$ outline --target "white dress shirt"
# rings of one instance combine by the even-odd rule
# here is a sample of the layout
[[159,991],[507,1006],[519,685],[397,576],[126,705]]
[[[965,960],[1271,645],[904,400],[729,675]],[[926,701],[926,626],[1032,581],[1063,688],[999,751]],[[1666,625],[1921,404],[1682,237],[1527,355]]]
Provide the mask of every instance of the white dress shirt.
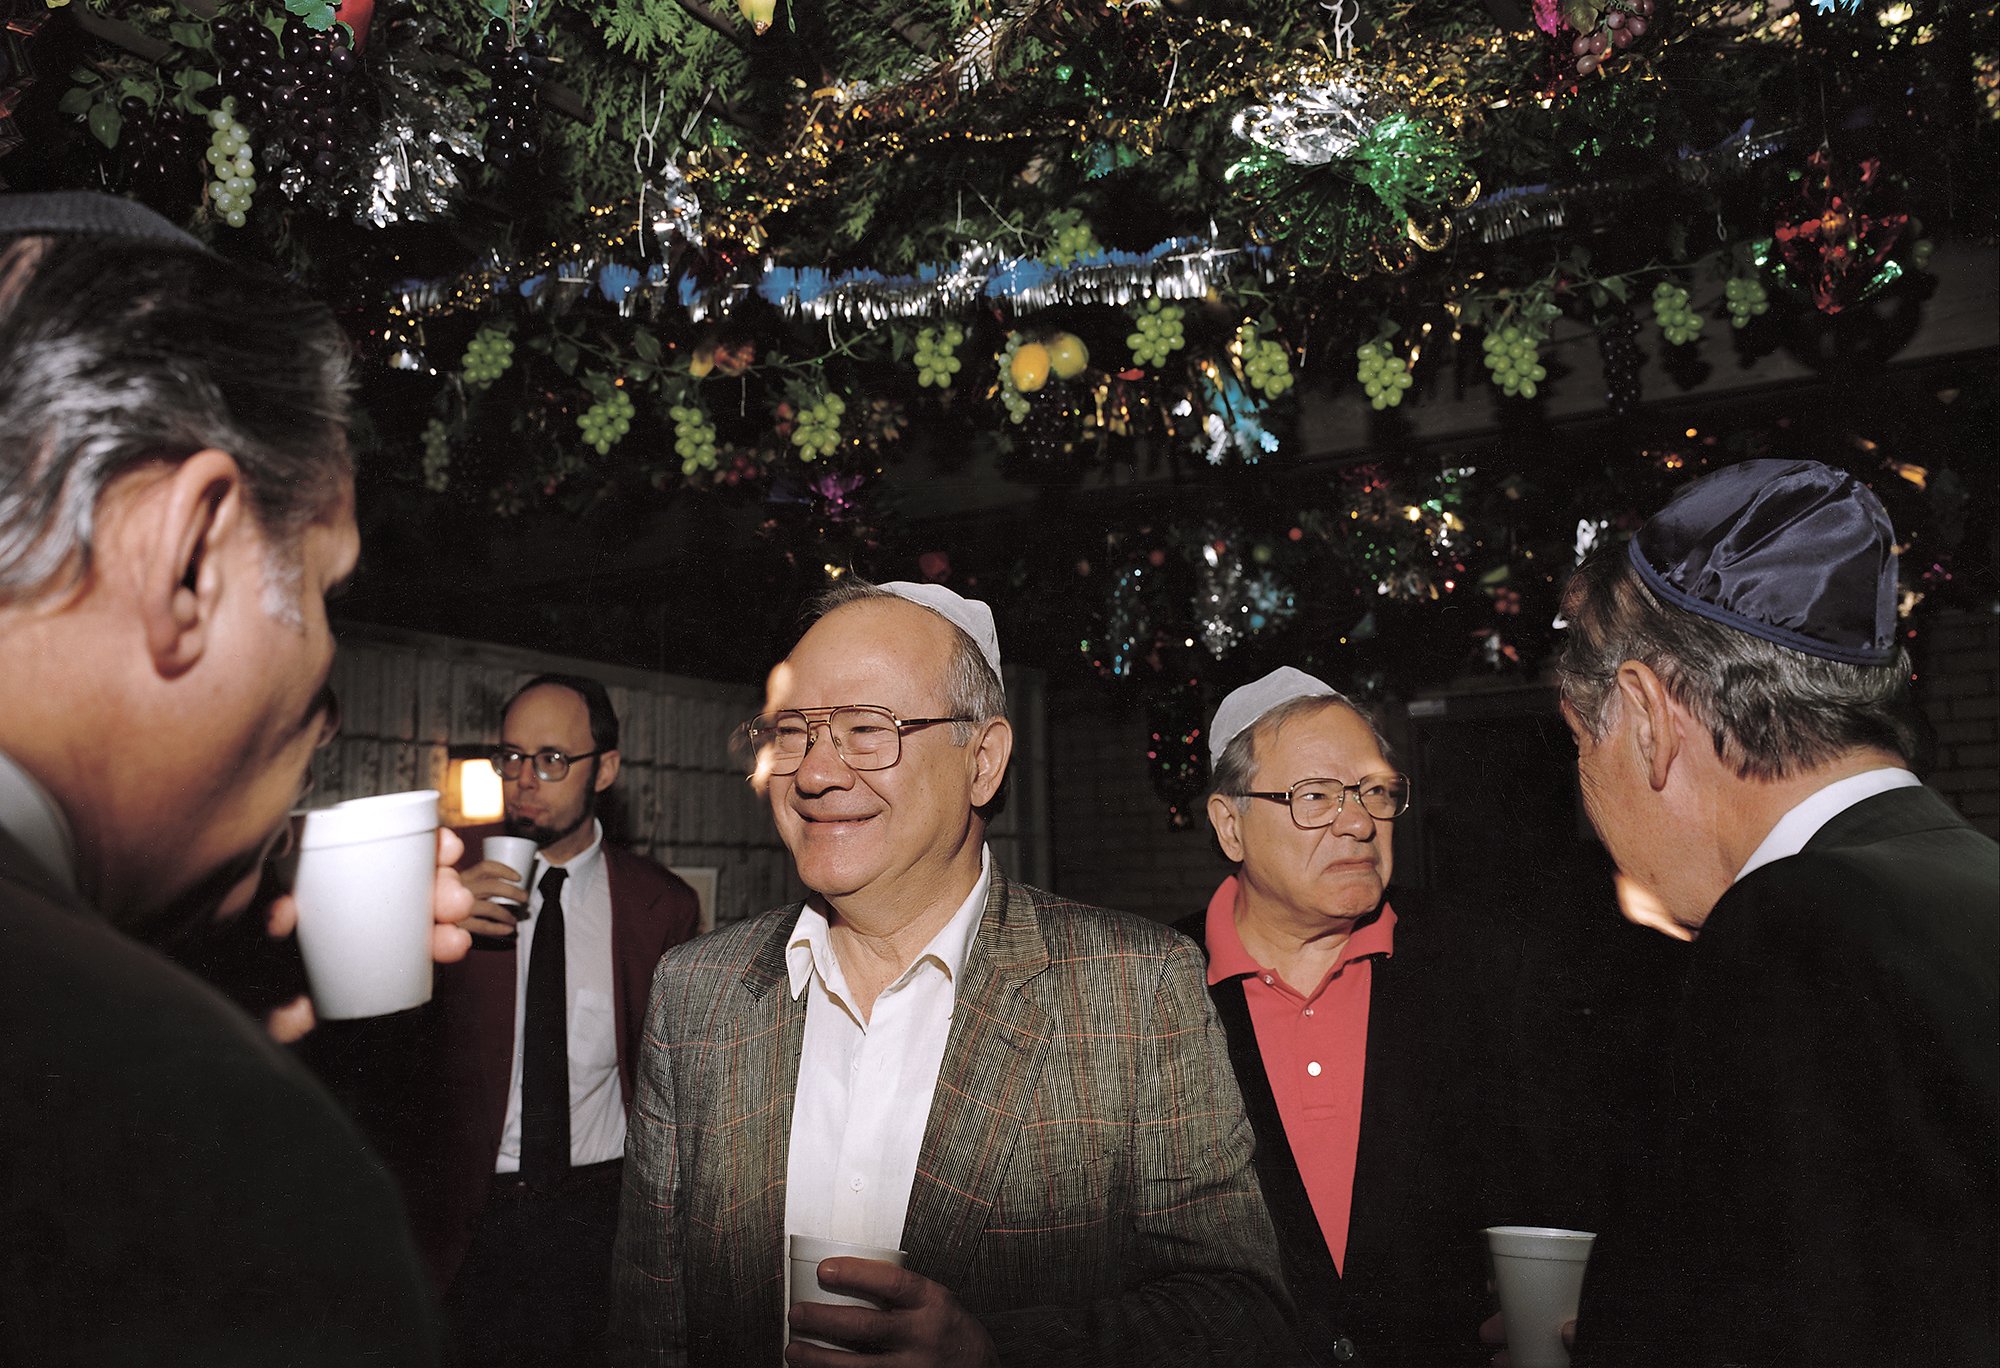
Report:
[[0,826],[74,897],[78,892],[73,838],[66,817],[50,795],[34,779],[5,753],[0,751]]
[[[624,1153],[626,1119],[618,1072],[611,932],[611,901],[599,823],[590,846],[562,866],[568,873],[560,894],[564,925],[572,1165],[580,1166],[618,1158]],[[528,914],[519,924],[512,1060],[508,1104],[495,1172],[518,1173],[520,1162],[524,1020],[527,979],[532,942],[542,903],[539,879],[551,866],[539,856],[530,875]]]
[[991,877],[990,852],[982,848],[979,878],[959,909],[898,979],[876,998],[864,1024],[832,946],[828,919],[814,900],[807,903],[787,945],[791,996],[809,995],[789,1146],[785,1227],[787,1232],[885,1248],[898,1248],[951,1021],[957,984],[981,920]]
[[1922,783],[1911,771],[1898,767],[1881,767],[1844,778],[1817,790],[1782,816],[1735,877],[1736,882],[1766,864],[1799,853],[1808,841],[1830,820],[1848,808],[1872,796],[1898,788],[1919,787]]

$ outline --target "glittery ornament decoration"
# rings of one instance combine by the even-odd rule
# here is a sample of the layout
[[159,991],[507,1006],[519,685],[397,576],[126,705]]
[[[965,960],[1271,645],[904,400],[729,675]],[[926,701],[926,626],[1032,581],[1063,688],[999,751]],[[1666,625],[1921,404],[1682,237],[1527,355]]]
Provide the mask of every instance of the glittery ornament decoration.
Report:
[[1141,643],[1152,636],[1151,617],[1147,600],[1154,584],[1159,578],[1157,567],[1143,562],[1125,567],[1113,577],[1101,630],[1094,637],[1082,641],[1079,646],[1094,667],[1109,680],[1131,678]]
[[[890,319],[946,316],[965,313],[983,301],[1004,304],[1023,314],[1055,306],[1094,303],[1124,304],[1149,298],[1182,299],[1203,297],[1218,287],[1246,277],[1269,281],[1275,268],[1269,249],[1251,246],[1219,246],[1211,240],[1178,237],[1142,253],[1098,251],[1061,266],[1041,258],[1002,256],[992,244],[972,244],[952,264],[921,267],[914,275],[890,276],[864,267],[840,272],[768,265],[753,292],[791,317],[875,324]],[[726,299],[734,286],[705,298],[684,283],[683,302],[697,318],[728,311]]]
[[1852,178],[1836,173],[1830,151],[1824,145],[1811,155],[1799,194],[1783,212],[1770,247],[1754,254],[1758,266],[1768,266],[1778,282],[1808,292],[1817,309],[1832,316],[1873,297],[1902,275],[1902,266],[1888,258],[1909,224],[1907,213],[1870,213],[1870,201],[1881,188],[1881,162],[1873,157],[1860,161]]
[[1196,592],[1192,607],[1197,639],[1213,658],[1222,659],[1245,640],[1249,633],[1248,619],[1251,613],[1250,578],[1242,555],[1236,550],[1242,539],[1212,524],[1206,528],[1196,567]]
[[[459,167],[475,162],[481,150],[472,103],[404,62],[404,47],[385,47],[376,53],[382,76],[376,84],[383,102],[368,152],[352,159],[350,174],[340,183],[338,192],[354,223],[379,229],[394,223],[433,222],[449,217],[465,188]],[[281,174],[280,189],[289,196],[299,193],[291,167]]]
[[1405,114],[1393,114],[1364,133],[1354,155],[1361,165],[1358,175],[1397,219],[1431,213],[1464,192],[1469,175],[1463,153],[1457,144],[1424,122]]
[[1364,87],[1352,78],[1312,82],[1295,90],[1281,92],[1265,103],[1248,105],[1232,116],[1231,133],[1296,165],[1322,165],[1337,158],[1353,155],[1377,120]]

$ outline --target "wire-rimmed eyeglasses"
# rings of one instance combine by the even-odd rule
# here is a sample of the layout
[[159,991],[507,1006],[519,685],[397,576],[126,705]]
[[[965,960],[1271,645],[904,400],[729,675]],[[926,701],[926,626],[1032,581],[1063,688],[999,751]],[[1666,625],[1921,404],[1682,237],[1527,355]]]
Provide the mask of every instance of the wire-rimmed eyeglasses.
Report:
[[782,776],[796,773],[813,744],[816,730],[824,725],[841,760],[856,772],[892,768],[900,759],[904,732],[933,725],[974,721],[967,715],[905,719],[875,705],[840,705],[760,714],[743,726],[758,774]]
[[1350,794],[1355,796],[1363,810],[1376,820],[1387,821],[1402,815],[1409,807],[1411,782],[1407,776],[1397,773],[1368,775],[1354,784],[1342,784],[1338,779],[1308,778],[1299,781],[1283,792],[1244,791],[1236,796],[1269,800],[1287,805],[1295,825],[1303,829],[1314,829],[1330,825],[1338,819]]
[[534,775],[542,782],[557,783],[566,778],[570,768],[575,763],[606,754],[605,748],[571,756],[555,748],[546,748],[531,754],[512,747],[495,748],[489,758],[494,768],[504,780],[518,780],[524,764],[532,759]]

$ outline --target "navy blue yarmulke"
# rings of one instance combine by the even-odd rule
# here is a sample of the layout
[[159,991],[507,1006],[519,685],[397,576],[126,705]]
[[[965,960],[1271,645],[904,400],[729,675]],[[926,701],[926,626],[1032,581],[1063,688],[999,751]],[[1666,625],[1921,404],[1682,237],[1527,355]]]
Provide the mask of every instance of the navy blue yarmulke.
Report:
[[208,252],[201,242],[142,203],[93,190],[0,194],[0,238],[28,235],[87,235],[125,238]]
[[1897,565],[1892,524],[1878,498],[1855,477],[1817,462],[1762,459],[1731,466],[1688,484],[1628,544],[1632,563],[1651,589],[1671,603],[1770,642],[1822,658],[1853,665],[1884,665],[1896,658]]

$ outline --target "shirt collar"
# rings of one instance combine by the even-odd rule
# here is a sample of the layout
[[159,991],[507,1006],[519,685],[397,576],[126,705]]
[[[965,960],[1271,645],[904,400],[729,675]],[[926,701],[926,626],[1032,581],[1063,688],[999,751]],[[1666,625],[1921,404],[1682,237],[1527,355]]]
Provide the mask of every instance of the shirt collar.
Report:
[[1865,771],[1834,782],[1814,792],[1782,816],[1735,877],[1737,882],[1762,866],[1799,853],[1823,825],[1848,808],[1872,796],[1895,789],[1920,786],[1921,782],[1911,771],[1898,767],[1884,767]]
[[560,866],[554,865],[538,852],[537,859],[539,870],[534,877],[538,881],[541,873],[550,868],[560,867],[567,872],[567,884],[572,890],[581,886],[583,881],[594,876],[597,870],[603,864],[603,831],[601,822],[593,818],[593,838],[590,845]]
[[64,813],[45,789],[4,752],[0,750],[0,829],[5,829],[58,883],[63,891],[74,897],[78,895],[74,839]]
[[[1257,963],[1244,945],[1236,925],[1235,912],[1240,880],[1233,874],[1218,887],[1206,909],[1205,940],[1209,955],[1208,982],[1211,986],[1230,978],[1265,975],[1270,969]],[[1395,913],[1386,900],[1377,916],[1351,934],[1330,974],[1336,974],[1352,961],[1371,956],[1392,957]]]
[[[816,895],[806,901],[786,946],[791,996],[796,1000],[816,973],[828,994],[848,1001],[847,987],[830,940],[830,925],[822,902]],[[942,971],[955,989],[983,916],[992,874],[990,849],[982,845],[979,877],[965,900],[891,987],[899,986],[928,961]]]

